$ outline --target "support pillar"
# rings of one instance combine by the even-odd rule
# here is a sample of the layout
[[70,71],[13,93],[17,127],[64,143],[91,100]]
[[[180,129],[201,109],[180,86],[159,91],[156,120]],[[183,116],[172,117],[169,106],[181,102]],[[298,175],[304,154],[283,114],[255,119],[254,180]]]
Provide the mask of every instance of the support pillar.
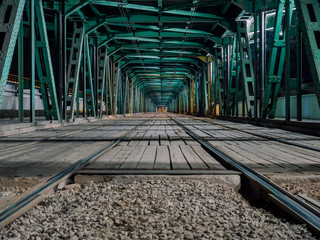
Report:
[[24,120],[23,96],[24,86],[24,77],[23,79],[24,74],[23,67],[24,69],[23,58],[23,33],[24,29],[23,26],[23,22],[21,21],[18,39],[18,68],[19,86],[19,110],[19,122],[23,122]]
[[285,43],[286,48],[285,51],[285,111],[286,115],[285,117],[286,121],[290,121],[290,111],[291,113],[290,104],[290,21],[291,23],[290,15],[290,11],[287,10],[290,8],[290,1],[292,0],[285,0],[285,6],[286,10],[285,17],[285,32],[286,36]]
[[36,0],[30,0],[30,49],[30,54],[31,52],[30,59],[30,82],[31,80],[30,89],[30,122],[35,123],[35,6],[34,1]]

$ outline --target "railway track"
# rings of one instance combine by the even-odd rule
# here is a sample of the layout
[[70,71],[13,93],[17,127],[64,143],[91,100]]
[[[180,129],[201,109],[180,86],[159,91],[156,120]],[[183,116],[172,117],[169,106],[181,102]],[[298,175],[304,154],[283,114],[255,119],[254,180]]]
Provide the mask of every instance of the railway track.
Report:
[[43,200],[54,188],[56,186],[71,176],[72,174],[81,169],[88,164],[103,155],[106,151],[114,146],[136,129],[141,126],[151,119],[147,119],[142,122],[129,131],[127,133],[116,139],[104,147],[94,152],[82,159],[76,162],[64,170],[53,176],[44,182],[32,188],[32,189],[21,195],[12,202],[12,199],[7,200],[3,199],[2,204],[0,207],[0,229],[4,227],[13,221],[34,206]]
[[[281,207],[281,209],[308,225],[316,234],[320,234],[320,213],[318,208],[309,201],[304,198],[298,198],[284,190],[267,178],[230,157],[216,148],[206,140],[202,138],[178,120],[171,116],[167,115],[170,119],[187,133],[194,140],[200,144],[223,165],[230,169],[235,170],[242,173],[242,177],[245,183],[249,186],[255,186],[252,190],[259,193],[260,197],[272,202]],[[128,132],[101,149],[80,160],[61,172],[53,176],[43,183],[35,187],[26,194],[23,195],[13,203],[8,202],[7,204],[0,207],[0,228],[2,228],[25,212],[36,204],[43,200],[49,192],[53,190],[55,186],[62,182],[81,169],[89,163],[94,161],[103,155],[109,149],[110,149],[128,136],[132,132],[152,119],[147,119]]]
[[309,204],[293,195],[289,192],[283,189],[266,177],[257,172],[232,158],[227,155],[219,150],[206,140],[202,138],[198,135],[189,129],[182,123],[169,115],[171,119],[204,147],[218,160],[220,160],[220,164],[226,165],[237,171],[241,172],[243,176],[251,182],[253,182],[258,185],[260,189],[264,190],[267,194],[267,198],[271,201],[278,205],[288,213],[292,216],[301,220],[306,223],[318,234],[320,234],[320,211]]
[[[289,145],[298,147],[315,151],[320,152],[320,148],[318,147],[308,145],[291,141],[286,139],[275,137],[270,136],[262,134],[250,132],[250,131],[243,130],[228,126],[221,124],[215,122],[214,124],[217,125],[218,125],[226,129],[228,129],[239,132],[249,134],[253,136],[259,137],[264,139],[269,140],[275,141]],[[202,119],[197,118],[197,120],[208,123],[213,124],[211,121]],[[204,132],[208,134],[208,133],[199,128],[195,125],[192,126]],[[188,118],[193,118],[188,116]]]

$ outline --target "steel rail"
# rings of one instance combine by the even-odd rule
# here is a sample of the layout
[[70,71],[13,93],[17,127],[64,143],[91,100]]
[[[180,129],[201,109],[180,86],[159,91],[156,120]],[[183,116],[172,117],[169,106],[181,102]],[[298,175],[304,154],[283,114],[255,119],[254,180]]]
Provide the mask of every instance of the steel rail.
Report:
[[[320,152],[320,148],[300,143],[292,142],[292,141],[274,137],[261,134],[257,133],[248,132],[244,130],[242,130],[235,128],[223,125],[224,124],[214,123],[213,123],[209,121],[201,119],[198,120],[205,122],[217,125],[233,130],[241,132],[255,136],[279,142],[289,145],[295,146],[315,151]],[[190,118],[189,115],[188,118]]]
[[286,208],[289,214],[302,220],[309,226],[318,234],[320,235],[320,212],[316,211],[290,193],[286,191],[266,177],[257,172],[241,163],[219,150],[207,141],[199,136],[191,130],[186,127],[181,123],[172,117],[168,115],[168,117],[184,130],[188,134],[192,137],[203,146],[209,150],[214,156],[222,162],[231,166],[237,171],[241,172],[243,176],[244,176],[258,184],[262,188],[266,190],[269,194],[271,200],[275,200],[279,204],[280,204]]
[[112,142],[96,151],[74,163],[64,170],[54,175],[47,180],[38,188],[37,188],[26,196],[19,200],[15,203],[6,208],[0,212],[0,229],[1,229],[28,210],[31,207],[27,205],[36,200],[38,199],[42,199],[43,193],[47,193],[51,189],[52,189],[65,179],[66,179],[76,172],[84,167],[88,164],[95,161],[97,159],[102,155],[109,149],[120,142],[120,141],[126,137],[131,133],[148,121],[152,120],[154,116],[147,119],[133,128],[123,135],[112,141]]

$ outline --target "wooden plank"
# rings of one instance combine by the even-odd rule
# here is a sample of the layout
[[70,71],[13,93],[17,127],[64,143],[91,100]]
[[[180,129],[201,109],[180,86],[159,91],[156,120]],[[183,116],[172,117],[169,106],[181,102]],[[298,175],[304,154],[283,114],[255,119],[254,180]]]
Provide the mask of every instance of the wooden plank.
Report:
[[191,145],[192,148],[201,159],[208,165],[210,169],[215,169],[217,170],[222,169],[226,169],[216,160],[207,152],[200,146],[195,145]]
[[143,154],[137,167],[137,169],[153,169],[155,160],[157,146],[147,146]]
[[169,151],[167,146],[157,146],[157,153],[155,162],[154,167],[154,169],[171,169],[170,162],[170,158]]
[[128,145],[129,146],[137,146],[139,143],[139,141],[137,140],[131,140]]
[[198,169],[196,170],[203,169],[209,169],[208,167],[202,160],[194,151],[189,145],[183,145],[185,146],[180,146],[181,149],[190,166],[191,166],[191,169]]
[[154,146],[159,146],[159,135],[153,134],[150,139],[149,144],[149,145]]
[[124,146],[118,146],[118,145],[108,151],[107,153],[103,155],[95,161],[86,167],[87,168],[92,169],[96,169],[103,168],[107,162],[111,161],[112,158],[121,151]]
[[122,164],[120,167],[120,169],[136,169],[137,166],[146,148],[146,146],[141,145],[137,145],[133,150],[129,156],[127,158]]
[[127,146],[129,142],[127,141],[121,141],[117,144],[120,146]]
[[242,149],[240,149],[236,146],[234,146],[225,142],[213,141],[215,142],[209,142],[214,146],[218,148],[218,149],[226,154],[232,158],[244,164],[249,167],[251,167],[255,169],[266,168],[269,163],[270,162],[260,162],[262,161],[256,162],[256,156],[249,153],[246,153],[242,152]]
[[165,146],[166,146],[170,145],[170,141],[167,139],[169,139],[165,132],[164,133],[160,135],[160,145]]
[[258,151],[262,154],[276,157],[278,159],[287,165],[290,164],[296,167],[307,169],[305,168],[314,168],[320,171],[319,165],[319,161],[318,163],[302,157],[296,156],[294,155],[278,149],[267,144],[263,144],[263,149],[258,149]]
[[181,151],[180,147],[175,145],[171,145],[167,147],[169,147],[171,162],[173,170],[179,170],[184,169],[182,170],[190,169],[190,167]]
[[109,161],[102,167],[105,169],[119,169],[122,164],[129,156],[132,152],[134,148],[134,146],[125,146]]
[[176,146],[185,145],[186,145],[184,141],[180,140],[173,139],[175,140],[170,139],[170,145]]
[[[266,143],[261,144],[257,142],[250,142],[246,144],[242,143],[244,142],[239,142],[239,148],[237,151],[245,152],[249,154],[255,155],[257,160],[269,168],[278,168],[280,167],[289,171],[295,170],[299,167],[293,165],[289,163],[284,159],[282,159],[276,154],[272,151],[268,153],[269,150],[266,147]],[[270,163],[262,163],[262,161],[266,161]]]
[[106,175],[229,175],[227,176],[232,175],[236,176],[241,174],[240,172],[229,170],[189,170],[191,169],[185,170],[121,170],[112,170],[98,169],[96,170],[84,169],[79,171],[78,170],[77,174],[91,174],[95,175],[99,174]]
[[185,140],[185,142],[187,145],[191,145],[200,146],[201,144],[196,141],[192,140]]

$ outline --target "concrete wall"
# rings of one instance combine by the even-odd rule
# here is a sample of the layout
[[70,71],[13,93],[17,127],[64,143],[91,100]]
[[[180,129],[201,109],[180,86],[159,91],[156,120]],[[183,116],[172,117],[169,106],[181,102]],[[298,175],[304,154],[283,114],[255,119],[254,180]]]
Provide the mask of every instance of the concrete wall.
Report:
[[[311,94],[307,95],[302,95],[302,115],[303,119],[320,120],[320,110],[318,102],[315,94]],[[16,85],[7,84],[2,105],[0,110],[9,110],[11,111],[18,110],[18,91]],[[279,97],[277,104],[276,114],[276,118],[285,118],[285,97]],[[36,110],[44,110],[43,104],[39,90],[40,89],[36,89],[35,94],[35,104]],[[30,109],[30,98],[29,94],[30,92],[27,88],[24,91],[24,109],[26,110]],[[291,116],[293,119],[296,118],[296,96],[291,96]],[[239,102],[238,105],[239,112],[239,116],[242,116],[242,102]],[[82,109],[82,99],[80,99],[80,109]],[[216,109],[219,109],[218,105]]]
[[[18,110],[18,90],[16,86],[7,84],[5,89],[4,98],[2,103],[1,110]],[[41,95],[39,89],[35,89],[35,109],[38,110],[44,110],[43,102],[41,98]],[[30,90],[26,89],[24,91],[24,109],[30,109]]]
[[[302,98],[302,117],[303,119],[307,119],[320,120],[320,110],[316,95],[315,94],[312,94],[308,95],[303,95]],[[285,116],[285,97],[280,97],[278,99],[276,111],[276,117],[280,118],[284,118]],[[297,108],[296,104],[297,100],[296,96],[291,96],[290,101],[291,114],[290,114],[292,118],[296,118],[297,114]]]

